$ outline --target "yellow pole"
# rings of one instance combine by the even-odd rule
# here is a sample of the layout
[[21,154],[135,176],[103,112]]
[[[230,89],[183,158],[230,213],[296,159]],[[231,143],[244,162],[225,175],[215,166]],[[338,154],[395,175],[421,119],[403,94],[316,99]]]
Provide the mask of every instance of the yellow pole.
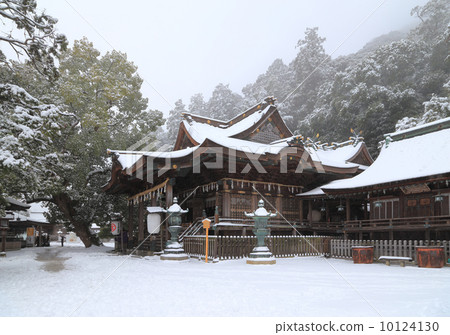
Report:
[[208,261],[208,244],[209,246],[208,240],[209,234],[209,230],[210,229],[206,228],[206,248],[205,252],[206,256],[205,259],[205,263],[209,262]]
[[208,250],[209,230],[211,222],[212,221],[207,218],[206,218],[202,221],[203,225],[203,228],[206,229],[206,239],[205,256],[205,261],[207,264],[208,258]]

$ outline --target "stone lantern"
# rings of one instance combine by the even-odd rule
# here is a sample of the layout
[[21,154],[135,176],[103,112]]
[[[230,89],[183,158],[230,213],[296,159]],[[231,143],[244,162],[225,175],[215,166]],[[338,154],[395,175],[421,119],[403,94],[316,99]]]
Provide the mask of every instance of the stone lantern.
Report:
[[182,245],[178,241],[178,235],[181,229],[181,215],[187,213],[189,210],[183,210],[178,204],[177,198],[175,196],[173,199],[173,203],[167,210],[163,210],[168,216],[168,229],[171,235],[171,239],[167,243],[166,247],[164,250],[164,254],[161,255],[160,260],[185,260],[190,257],[185,253]]
[[247,264],[275,264],[276,260],[265,243],[265,237],[269,234],[268,224],[268,220],[273,217],[277,216],[278,212],[274,213],[268,212],[264,207],[264,203],[262,199],[258,203],[258,209],[251,213],[245,213],[246,217],[252,217],[255,223],[255,227],[253,231],[257,238],[257,244],[250,254],[247,260]]

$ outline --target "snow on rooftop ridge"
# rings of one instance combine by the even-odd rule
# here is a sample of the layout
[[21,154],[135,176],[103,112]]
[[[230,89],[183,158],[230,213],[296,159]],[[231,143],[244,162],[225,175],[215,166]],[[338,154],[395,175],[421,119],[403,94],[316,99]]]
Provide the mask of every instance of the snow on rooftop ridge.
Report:
[[193,153],[200,146],[191,147],[174,151],[165,152],[153,151],[131,151],[109,150],[117,155],[117,159],[121,165],[123,169],[130,168],[143,156],[147,157],[156,158],[165,158],[163,159],[169,158],[171,159],[184,157],[188,155]]
[[213,121],[219,123],[225,124],[229,122],[230,121],[226,121],[213,118],[192,113],[182,113],[182,116],[186,118],[187,120],[189,117],[190,121],[197,122],[199,122],[194,120],[193,121],[192,117],[203,119],[206,121]]
[[[211,121],[219,123],[218,127],[230,127],[234,125],[236,120],[240,118],[245,114],[250,113],[247,117],[255,113],[266,109],[270,106],[275,106],[274,103],[277,99],[273,97],[266,97],[260,102],[248,108],[242,112],[228,120],[223,120],[215,119],[210,117],[188,112],[182,114],[182,116],[186,118],[190,117],[194,117],[206,121]],[[216,127],[216,126],[210,123],[210,126]],[[239,123],[244,119],[238,121]],[[191,121],[198,122],[194,120]]]
[[430,127],[429,131],[435,131],[434,127],[443,124],[443,125],[448,123],[448,126],[444,128],[446,128],[450,127],[450,117],[449,117],[442,119],[423,124],[419,125],[406,129],[390,133],[384,135],[385,138],[389,136],[392,137],[396,137],[402,135],[406,135],[406,134],[421,130],[425,130]]
[[331,189],[350,189],[389,183],[405,180],[420,178],[442,174],[450,172],[450,129],[450,128],[432,132],[416,136],[409,137],[400,141],[392,141],[387,147],[383,146],[380,154],[373,164],[360,174],[352,178],[348,179],[340,180],[333,184],[322,186],[324,190]]
[[354,147],[360,147],[359,144],[364,143],[364,138],[356,134],[353,136],[349,137],[349,139],[343,142],[331,142],[331,144],[327,143],[321,143],[321,141],[315,141],[309,137],[305,137],[301,135],[295,135],[291,137],[284,139],[274,141],[269,144],[274,144],[284,142],[288,142],[289,145],[293,146],[301,144],[306,148],[310,148],[316,151],[320,150],[325,151],[331,151],[339,149],[348,146],[352,145]]
[[219,138],[229,138],[238,134],[248,129],[261,120],[267,113],[270,107],[269,104],[266,108],[258,110],[251,114],[242,118],[239,122],[236,122],[226,127],[216,126],[215,125],[202,122],[198,122],[194,120],[189,121],[185,120],[182,121],[184,126],[189,133],[197,143],[201,143],[207,138],[208,138],[214,141]]

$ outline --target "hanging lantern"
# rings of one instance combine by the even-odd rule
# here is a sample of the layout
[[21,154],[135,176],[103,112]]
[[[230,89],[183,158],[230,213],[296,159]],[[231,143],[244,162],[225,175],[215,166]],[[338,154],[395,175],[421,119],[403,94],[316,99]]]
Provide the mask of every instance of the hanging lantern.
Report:
[[434,196],[435,200],[435,202],[443,202],[444,199],[442,195],[440,194],[438,194]]
[[377,208],[383,207],[382,206],[382,202],[380,201],[375,201],[374,203],[374,207]]
[[340,203],[337,207],[338,212],[343,212],[345,209],[343,205],[342,204],[342,200],[340,200]]

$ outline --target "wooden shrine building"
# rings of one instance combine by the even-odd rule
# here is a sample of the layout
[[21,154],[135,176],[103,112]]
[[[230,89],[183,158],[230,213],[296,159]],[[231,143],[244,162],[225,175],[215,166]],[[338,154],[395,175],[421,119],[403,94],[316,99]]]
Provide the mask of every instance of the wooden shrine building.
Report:
[[[128,230],[138,243],[148,233],[145,226],[146,210],[148,206],[169,207],[174,196],[190,211],[183,219],[192,234],[192,227],[199,223],[203,215],[214,218],[214,234],[244,234],[251,225],[244,217],[244,211],[249,212],[257,208],[258,199],[265,198],[267,208],[281,212],[277,220],[271,220],[271,234],[291,234],[296,232],[291,226],[309,230],[302,225],[303,218],[307,216],[308,208],[304,208],[301,201],[296,195],[304,189],[310,189],[337,179],[352,177],[365,170],[373,161],[360,137],[356,135],[344,143],[323,144],[301,136],[294,136],[282,120],[273,98],[267,98],[259,104],[252,107],[228,121],[216,120],[188,113],[183,114],[173,152],[145,152],[110,150],[113,157],[111,179],[103,189],[110,194],[127,194],[129,205]],[[159,249],[168,235],[162,226],[162,232],[153,238]]]
[[[450,239],[450,117],[427,124],[385,135],[379,155],[375,162],[362,173],[352,178],[328,183],[298,195],[300,199],[308,203],[314,218],[307,224],[315,229],[330,227],[340,230],[351,238],[362,239]],[[341,215],[331,215],[337,213]]]

